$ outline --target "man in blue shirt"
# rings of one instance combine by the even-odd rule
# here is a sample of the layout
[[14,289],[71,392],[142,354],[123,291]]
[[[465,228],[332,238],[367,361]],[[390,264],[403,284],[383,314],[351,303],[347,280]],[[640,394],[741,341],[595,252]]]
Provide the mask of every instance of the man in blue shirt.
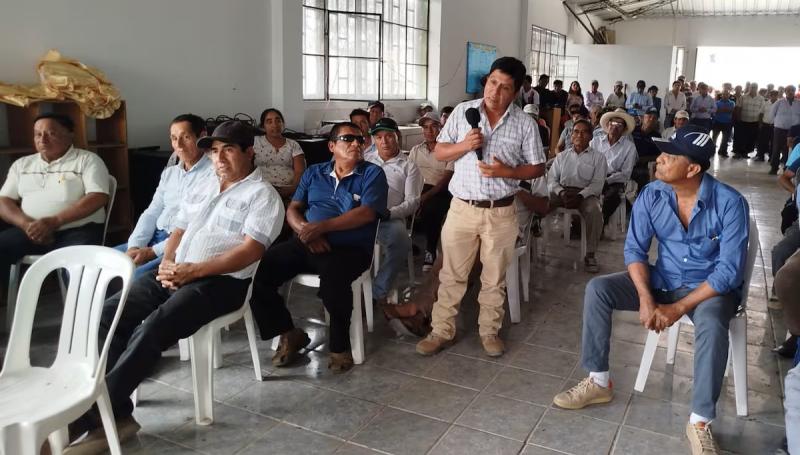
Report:
[[[579,409],[591,404],[610,402],[613,396],[609,372],[609,347],[613,310],[639,311],[640,323],[649,330],[664,331],[686,314],[691,318],[695,327],[695,344],[692,412],[686,431],[694,454],[703,453],[701,447],[716,447],[707,425],[715,416],[716,402],[720,394],[728,353],[728,329],[730,320],[737,312],[744,272],[748,243],[749,220],[747,203],[741,194],[707,174],[714,148],[711,138],[701,127],[690,125],[677,130],[674,140],[656,142],[663,153],[657,159],[656,180],[643,188],[634,205],[624,251],[627,271],[595,278],[586,285],[583,317],[582,366],[591,373],[576,386],[554,397],[554,404],[567,409]],[[658,242],[658,255],[655,265],[648,264],[648,252],[654,237]]]
[[637,91],[631,94],[626,101],[626,107],[629,112],[635,113],[636,116],[643,116],[646,111],[651,107],[653,107],[653,101],[650,95],[645,92],[646,82],[640,79],[637,83]]
[[370,266],[373,251],[378,220],[388,216],[387,203],[388,186],[384,171],[378,166],[363,160],[364,137],[359,127],[349,121],[335,125],[331,131],[328,145],[334,160],[310,166],[305,172],[287,209],[287,222],[296,235],[293,239],[276,245],[263,255],[254,283],[251,307],[264,340],[280,335],[280,344],[272,361],[275,366],[287,366],[298,358],[299,351],[309,344],[310,340],[305,331],[294,327],[291,315],[278,291],[279,287],[299,274],[312,273],[320,275],[320,286],[318,294],[330,316],[329,367],[335,372],[344,372],[353,366],[349,334],[353,298],[350,284]]
[[731,99],[730,91],[731,83],[725,83],[719,99],[716,102],[716,111],[713,118],[712,131],[712,141],[715,145],[721,132],[722,135],[722,141],[719,146],[718,151],[719,156],[724,157],[728,157],[727,151],[733,125],[733,113],[736,105],[735,101]]

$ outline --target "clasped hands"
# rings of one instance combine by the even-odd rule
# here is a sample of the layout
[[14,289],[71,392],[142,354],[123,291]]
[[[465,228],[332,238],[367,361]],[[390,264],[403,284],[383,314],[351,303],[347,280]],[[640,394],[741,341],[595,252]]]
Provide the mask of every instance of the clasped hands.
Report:
[[52,243],[54,239],[53,235],[60,225],[59,221],[54,217],[45,217],[40,219],[31,221],[26,225],[24,230],[26,235],[33,243],[41,245]]
[[565,208],[572,209],[578,209],[580,206],[584,198],[582,194],[580,194],[581,189],[566,188],[559,193],[559,197],[560,197],[563,203]]
[[161,283],[162,287],[175,290],[197,279],[197,273],[196,264],[192,263],[176,263],[172,260],[163,259],[160,264],[157,272],[156,279]]
[[659,333],[670,327],[684,315],[683,307],[680,303],[664,304],[658,304],[650,297],[645,299],[640,299],[639,319],[643,326],[649,330],[653,330]]
[[320,222],[313,223],[311,222],[306,222],[301,225],[299,232],[297,234],[302,243],[308,248],[311,253],[316,254],[330,252],[331,248],[328,242],[323,236],[326,231],[324,225]]

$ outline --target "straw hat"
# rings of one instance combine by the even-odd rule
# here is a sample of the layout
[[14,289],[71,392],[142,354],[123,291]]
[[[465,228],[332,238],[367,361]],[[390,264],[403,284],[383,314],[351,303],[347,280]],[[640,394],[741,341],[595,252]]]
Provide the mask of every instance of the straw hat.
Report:
[[628,135],[632,133],[635,127],[635,121],[633,117],[623,110],[619,109],[614,111],[603,114],[600,120],[600,126],[602,127],[603,131],[608,132],[608,127],[609,121],[613,118],[620,118],[624,120],[626,124],[626,129],[623,135]]

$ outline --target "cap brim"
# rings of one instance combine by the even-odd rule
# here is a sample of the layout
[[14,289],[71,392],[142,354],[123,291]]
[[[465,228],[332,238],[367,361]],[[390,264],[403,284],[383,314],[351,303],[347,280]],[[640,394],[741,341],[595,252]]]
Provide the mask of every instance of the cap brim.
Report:
[[219,141],[227,143],[233,143],[228,138],[207,136],[201,138],[197,141],[197,145],[199,148],[208,149],[212,146],[214,141]]
[[659,138],[652,138],[652,141],[660,151],[668,154],[675,155],[687,155],[675,143],[667,139]]
[[421,126],[422,126],[426,123],[435,123],[441,126],[441,122],[430,118],[424,117],[418,121],[418,125]]
[[369,131],[369,134],[372,135],[376,134],[377,132],[384,131],[389,131],[397,133],[400,131],[389,127],[375,127]]

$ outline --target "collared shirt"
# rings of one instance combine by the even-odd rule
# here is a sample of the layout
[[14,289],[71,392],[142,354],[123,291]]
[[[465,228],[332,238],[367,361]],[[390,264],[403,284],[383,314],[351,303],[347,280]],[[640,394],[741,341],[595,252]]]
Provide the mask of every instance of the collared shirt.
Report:
[[676,112],[680,110],[686,110],[687,106],[687,102],[686,97],[683,93],[679,91],[678,96],[674,95],[672,91],[668,91],[664,98],[665,110],[668,115]]
[[255,164],[262,169],[262,174],[270,184],[277,186],[286,186],[291,185],[294,178],[294,157],[305,154],[297,142],[289,138],[285,138],[285,144],[276,150],[265,136],[256,136],[254,140]]
[[592,196],[600,196],[606,179],[607,165],[605,157],[599,152],[589,146],[585,152],[578,153],[571,147],[557,155],[553,162],[547,175],[549,193],[558,195],[566,187],[584,188],[579,193],[585,198]]
[[754,96],[750,96],[749,94],[741,97],[741,102],[739,106],[741,107],[741,113],[740,118],[742,122],[758,122],[759,118],[762,114],[764,109],[764,99],[757,94]]
[[390,219],[404,219],[412,214],[417,210],[423,186],[423,177],[415,163],[408,158],[403,152],[387,161],[383,160],[377,151],[364,155],[364,159],[381,167],[385,173],[388,186],[387,207],[390,213]]
[[[710,119],[712,115],[716,112],[716,103],[714,98],[708,95],[704,97],[699,95],[692,97],[690,109],[692,118],[703,119]],[[706,112],[700,112],[700,108],[705,108]]]
[[772,108],[775,103],[771,102],[770,100],[766,100],[764,104],[763,111],[763,115],[762,122],[770,125],[774,123],[774,116]]
[[781,98],[772,105],[772,111],[775,128],[786,129],[786,130],[790,129],[793,125],[800,124],[800,103],[796,99],[791,102],[791,105],[786,98]]
[[[220,192],[220,184],[216,176],[205,179],[204,184],[196,186],[197,192],[187,197],[186,207],[182,206],[175,227],[185,231],[176,251],[176,263],[190,262],[197,263],[210,260],[243,244],[247,236],[260,243],[267,249],[276,238],[282,229],[285,214],[283,203],[278,193],[263,177],[260,169],[256,168],[251,174]],[[224,274],[239,279],[246,279],[253,275],[256,266],[256,261],[240,270]],[[200,206],[193,218],[190,213],[196,211],[187,206],[196,204]],[[198,204],[194,198],[195,194],[203,196]]]
[[624,250],[625,264],[647,263],[651,242],[654,237],[658,240],[658,257],[650,272],[651,285],[654,289],[670,291],[683,287],[695,288],[706,281],[718,294],[726,294],[741,288],[748,246],[749,226],[749,210],[745,198],[733,188],[718,181],[708,174],[704,173],[687,229],[684,228],[678,216],[677,199],[673,188],[661,181],[652,182],[642,189],[634,204]]
[[[108,194],[110,180],[108,171],[102,159],[95,153],[71,146],[63,156],[48,163],[38,152],[18,159],[11,165],[5,182],[0,190],[0,196],[19,201],[22,212],[33,219],[38,219],[53,216],[70,207],[89,193],[99,193]],[[58,231],[82,226],[88,223],[104,223],[106,215],[105,207],[101,208],[84,218],[60,226]]]
[[618,96],[613,91],[608,97],[605,104],[606,107],[615,108],[624,108],[626,103],[626,97],[624,93],[622,93]]
[[[465,118],[465,113],[468,108],[477,108],[481,113],[480,127],[484,137],[483,152],[483,161],[488,164],[496,157],[505,164],[514,167],[527,164],[540,164],[546,162],[538,130],[538,126],[532,118],[512,103],[492,130],[490,125],[481,98],[461,103],[455,108],[436,140],[443,143],[459,143],[472,128]],[[519,181],[515,179],[483,177],[479,172],[477,155],[470,151],[454,161],[454,175],[449,184],[449,190],[452,195],[463,200],[498,200],[515,194],[518,190]]]
[[[642,116],[646,112],[648,108],[653,106],[653,101],[648,93],[639,93],[638,91],[631,94],[628,98],[625,105],[628,110],[633,109],[637,115]],[[637,103],[640,107],[638,108],[633,108]]]
[[454,168],[454,161],[440,161],[435,158],[432,151],[428,149],[427,145],[423,142],[413,147],[410,152],[409,159],[417,165],[423,177],[424,184],[431,185],[436,185],[445,176],[447,172],[453,172]]
[[[157,229],[170,233],[174,230],[178,213],[187,194],[193,192],[198,185],[204,185],[206,180],[215,176],[210,158],[204,154],[187,172],[182,163],[167,167],[162,171],[159,183],[151,202],[139,218],[135,227],[128,240],[128,248],[138,248],[147,247]],[[166,240],[152,245],[154,253],[158,256],[162,256],[166,245]],[[190,221],[194,216],[189,216]]]
[[[370,207],[376,213],[378,219],[388,215],[387,205],[388,187],[386,175],[380,166],[364,161],[357,164],[352,173],[338,180],[334,168],[335,160],[310,166],[304,173],[292,199],[304,203],[306,207],[305,218],[310,222],[317,222],[337,217],[349,211],[362,206]],[[341,245],[356,246],[371,252],[373,248],[378,220],[350,230],[330,232],[324,235],[331,246]]]
[[590,90],[586,92],[584,99],[585,99],[585,106],[590,109],[595,106],[603,107],[604,103],[604,98],[602,92],[598,91],[594,93]]
[[528,104],[534,104],[538,106],[540,105],[540,99],[539,94],[533,86],[527,93],[524,89],[525,88],[521,86],[519,96],[518,95],[519,104],[523,107]]
[[637,161],[638,157],[635,145],[631,139],[625,136],[621,137],[617,142],[611,145],[606,134],[592,139],[589,146],[604,156],[607,162],[607,175],[605,180],[608,184],[617,183],[625,183],[630,180],[631,173]]
[[714,117],[714,123],[729,124],[733,122],[733,112],[737,103],[729,99],[721,99],[716,102],[716,111]]

